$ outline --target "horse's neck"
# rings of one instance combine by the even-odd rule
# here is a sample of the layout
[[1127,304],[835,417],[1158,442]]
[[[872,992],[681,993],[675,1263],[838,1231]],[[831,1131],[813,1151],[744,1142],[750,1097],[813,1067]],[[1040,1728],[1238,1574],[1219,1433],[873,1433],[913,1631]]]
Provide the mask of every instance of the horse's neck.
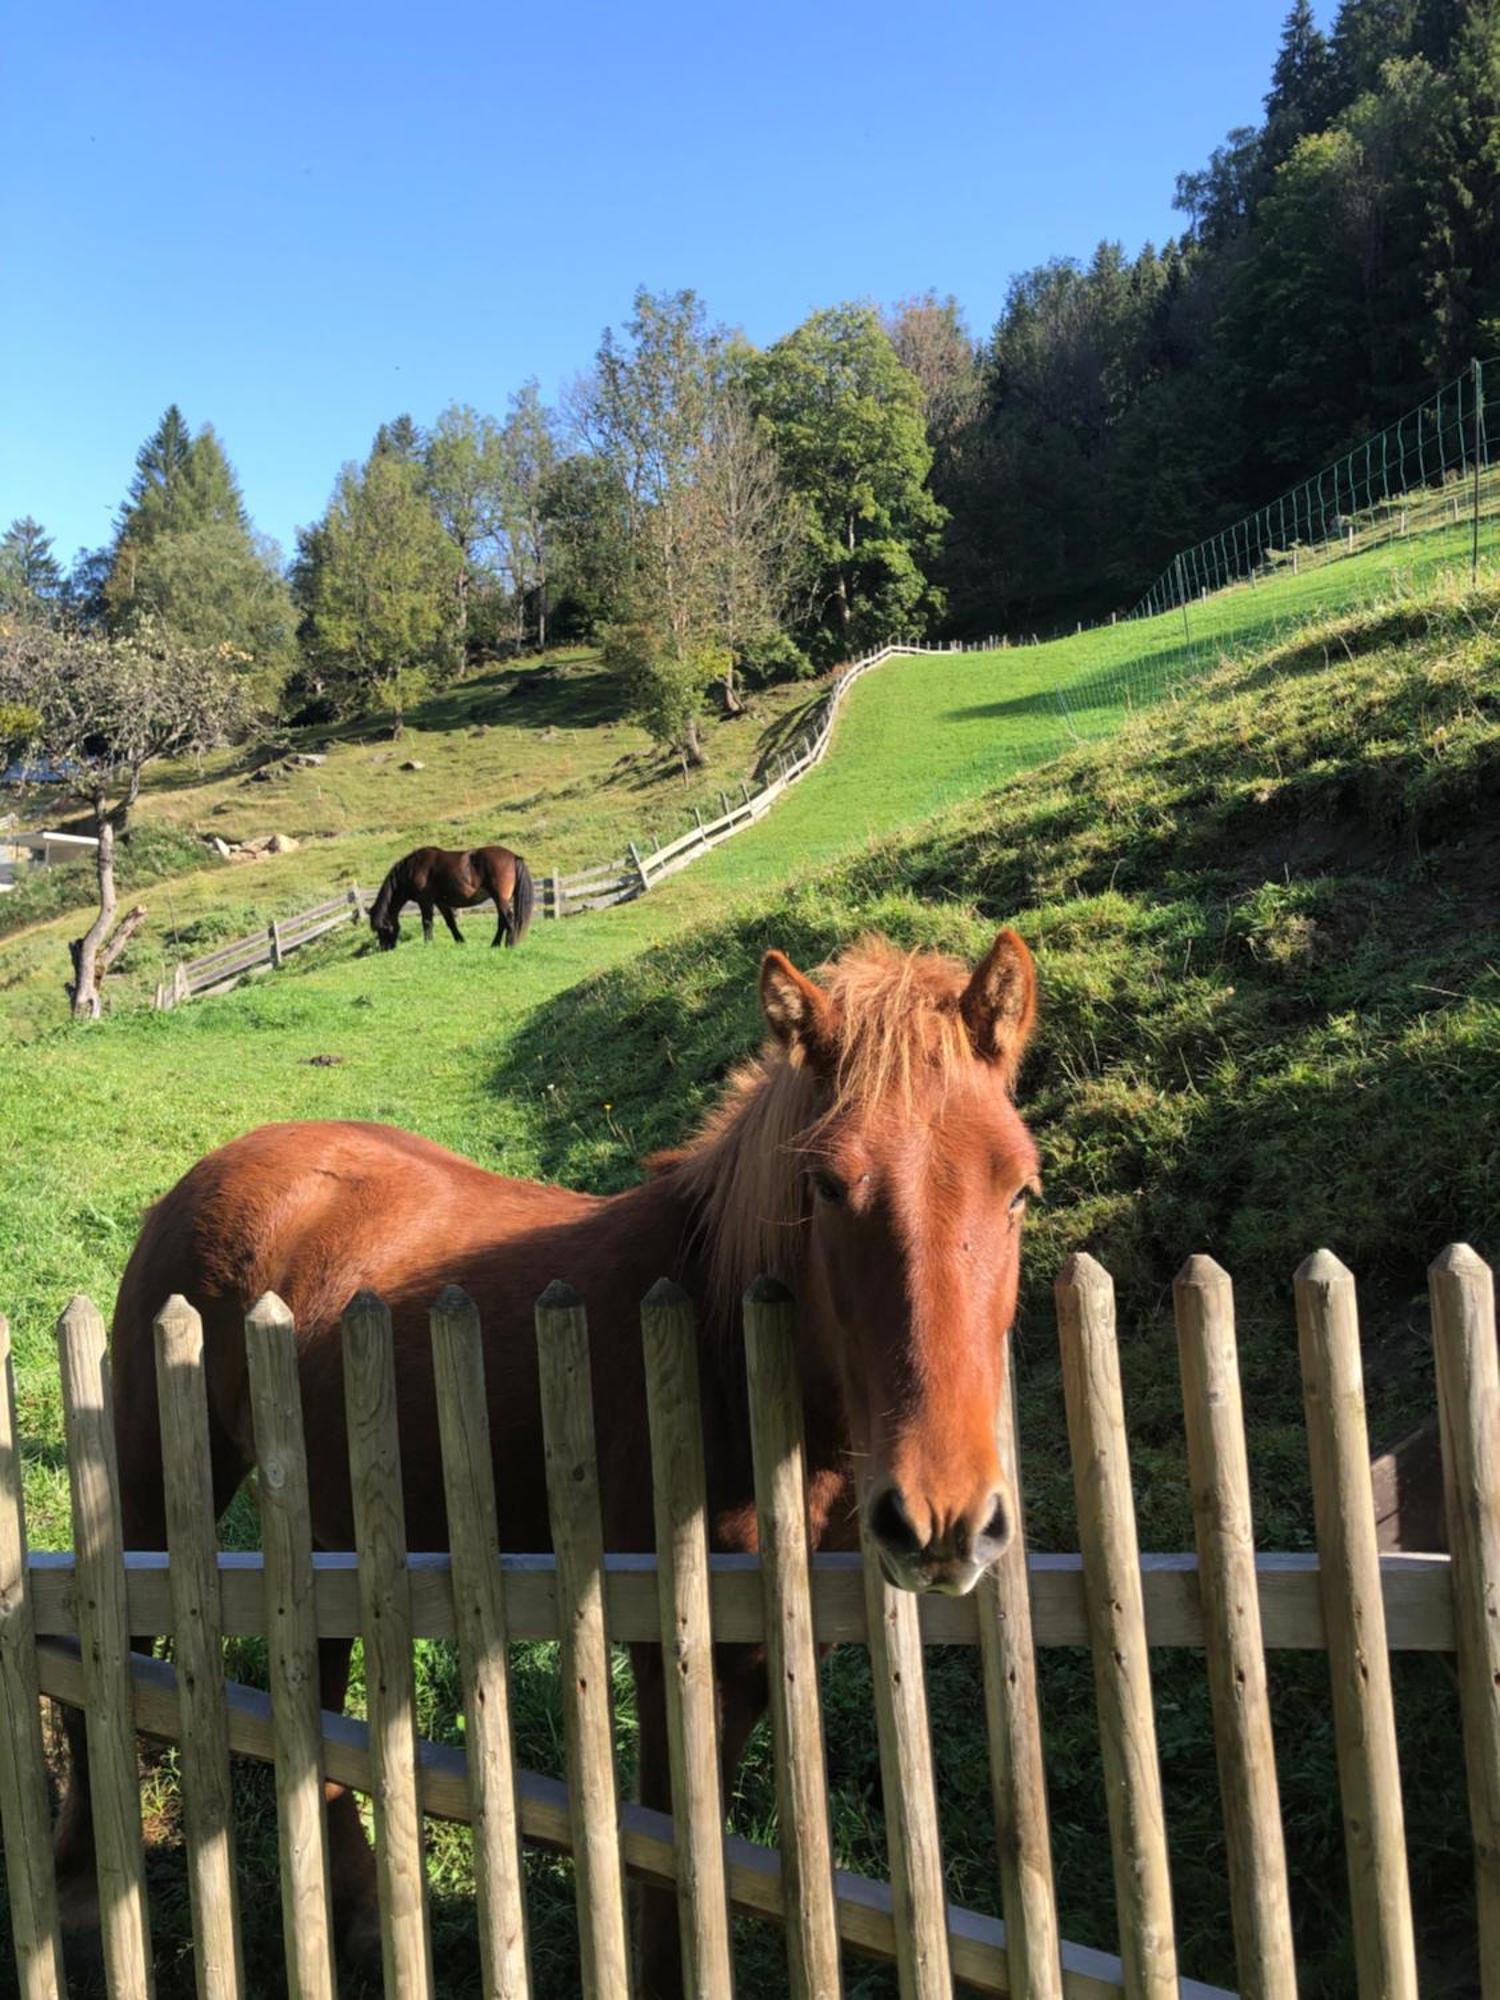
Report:
[[[745,1317],[742,1297],[724,1295],[715,1278],[713,1245],[706,1235],[701,1203],[694,1198],[682,1168],[673,1168],[633,1192],[659,1219],[660,1241],[678,1246],[670,1273],[690,1293],[698,1312],[700,1378],[723,1412],[733,1413],[737,1430],[747,1410]],[[816,1361],[816,1348],[805,1318],[800,1321],[797,1341],[807,1421],[809,1467],[825,1466],[845,1460],[843,1407],[835,1380]],[[776,1273],[797,1300],[802,1276],[800,1260]],[[799,1303],[801,1314],[807,1312],[805,1297]]]

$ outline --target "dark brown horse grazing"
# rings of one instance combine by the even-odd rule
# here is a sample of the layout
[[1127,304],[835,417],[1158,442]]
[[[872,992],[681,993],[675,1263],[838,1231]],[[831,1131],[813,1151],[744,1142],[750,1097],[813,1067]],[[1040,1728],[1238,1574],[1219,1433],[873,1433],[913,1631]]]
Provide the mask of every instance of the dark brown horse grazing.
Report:
[[419,905],[424,941],[432,942],[434,907],[441,912],[455,942],[465,942],[452,911],[474,906],[493,898],[499,918],[493,945],[518,945],[530,922],[534,904],[534,884],[524,858],[501,845],[492,845],[468,851],[452,851],[424,846],[404,856],[388,871],[370,911],[370,923],[384,951],[394,949],[400,936],[399,914],[409,900]]
[[[713,1546],[753,1551],[756,1535],[739,1298],[757,1272],[777,1274],[797,1293],[812,1532],[822,1546],[851,1546],[862,1506],[890,1579],[908,1589],[967,1593],[1011,1533],[996,1448],[1005,1344],[1016,1301],[1023,1207],[1039,1169],[1012,1091],[1035,1011],[1035,968],[1021,939],[1004,930],[976,970],[870,941],[847,952],[814,984],[776,951],[764,958],[759,990],[772,1036],[695,1138],[631,1190],[607,1199],[500,1178],[411,1134],[356,1122],[266,1126],[202,1160],[150,1214],[124,1276],[114,1324],[113,1375],[125,1542],[136,1549],[166,1546],[151,1317],[174,1291],[203,1313],[215,1504],[222,1511],[254,1459],[242,1321],[262,1293],[277,1292],[296,1316],[315,1539],[324,1550],[353,1547],[338,1320],[355,1290],[372,1286],[392,1307],[409,1547],[448,1546],[426,1314],[444,1284],[462,1284],[482,1313],[500,1521],[508,1550],[550,1546],[531,1302],[560,1275],[587,1300],[606,1546],[628,1552],[654,1546],[638,1306],[657,1277],[673,1274],[697,1300]],[[350,1796],[332,1796],[330,1832],[343,1942],[367,1953],[378,1934],[373,1864]],[[767,1694],[761,1649],[731,1644],[716,1649],[726,1792]],[[659,1648],[636,1647],[642,1800],[671,1809]],[[59,1859],[75,1912],[88,1905],[93,1859],[80,1716],[72,1714],[75,1778],[59,1830]],[[682,1986],[674,1899],[659,1891],[642,1899],[641,1992],[673,1996]],[[329,1640],[322,1651],[322,1705],[338,1711],[345,1696],[351,1646]]]

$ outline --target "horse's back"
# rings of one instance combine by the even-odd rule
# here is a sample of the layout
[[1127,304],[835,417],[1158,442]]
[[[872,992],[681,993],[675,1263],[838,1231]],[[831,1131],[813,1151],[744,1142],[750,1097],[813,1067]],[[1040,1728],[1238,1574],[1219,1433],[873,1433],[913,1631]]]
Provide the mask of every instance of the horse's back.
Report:
[[[331,1472],[344,1461],[340,1316],[357,1290],[372,1288],[392,1306],[403,1445],[425,1462],[436,1462],[427,1312],[443,1285],[456,1281],[474,1296],[483,1316],[492,1401],[502,1410],[535,1400],[530,1303],[548,1281],[552,1231],[596,1207],[595,1198],[495,1175],[419,1136],[379,1125],[329,1121],[264,1126],[206,1156],[149,1212],[122,1282],[113,1326],[120,1413],[147,1425],[155,1391],[151,1320],[172,1293],[183,1294],[203,1318],[205,1375],[211,1419],[244,1463],[254,1458],[243,1331],[246,1312],[267,1291],[280,1297],[295,1319],[315,1512],[323,1535],[344,1533],[345,1481]],[[417,1491],[407,1482],[414,1535],[432,1528],[426,1480]]]
[[307,1323],[341,1312],[353,1288],[405,1289],[412,1275],[447,1257],[459,1263],[511,1233],[562,1219],[564,1212],[588,1207],[590,1198],[495,1175],[425,1138],[393,1127],[349,1121],[304,1121],[261,1126],[201,1159],[149,1213],[122,1284],[121,1306],[150,1316],[174,1289],[200,1307],[228,1299],[243,1309],[266,1291],[275,1291]]

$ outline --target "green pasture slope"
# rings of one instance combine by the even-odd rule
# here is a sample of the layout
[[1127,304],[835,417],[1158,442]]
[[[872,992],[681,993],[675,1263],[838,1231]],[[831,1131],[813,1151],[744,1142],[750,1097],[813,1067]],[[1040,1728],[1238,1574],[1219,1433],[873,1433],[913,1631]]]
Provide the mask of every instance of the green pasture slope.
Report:
[[[1384,552],[1224,596],[1190,613],[1195,651],[1183,654],[1180,615],[1037,648],[891,664],[855,689],[829,759],[762,824],[636,905],[535,930],[520,953],[412,945],[383,957],[352,937],[228,998],[45,1036],[8,1056],[0,1115],[0,1301],[15,1329],[35,1540],[68,1540],[49,1323],[76,1287],[108,1304],[144,1204],[210,1145],[267,1117],[381,1117],[425,1132],[502,1171],[618,1188],[647,1148],[682,1135],[757,1035],[753,968],[769,942],[812,963],[864,928],[971,953],[1013,919],[1039,954],[1046,1014],[1022,1095],[1043,1149],[1048,1196],[1032,1220],[1018,1340],[1030,1527],[1038,1547],[1074,1543],[1048,1290],[1061,1256],[1086,1243],[1116,1272],[1143,1542],[1158,1549],[1190,1545],[1168,1281],[1187,1251],[1208,1248],[1236,1274],[1260,1531],[1267,1545],[1305,1545],[1310,1528],[1288,1275],[1305,1250],[1328,1241],[1360,1274],[1374,1430],[1394,1435],[1432,1405],[1420,1279],[1427,1257],[1454,1235],[1499,1251],[1500,837],[1492,807],[1500,771],[1500,589],[1432,575],[1464,550],[1438,536],[1394,577]],[[1406,1657],[1397,1672],[1414,1877],[1430,1990],[1465,1991],[1464,1912],[1473,1905],[1455,1699],[1442,1662]],[[1276,1659],[1273,1675],[1305,1994],[1353,1990],[1324,1666],[1319,1658]],[[1185,1972],[1235,1983],[1202,1662],[1158,1656],[1158,1718]],[[1049,1777],[1065,1934],[1106,1947],[1114,1936],[1090,1678],[1084,1658],[1059,1652],[1043,1662]],[[935,1653],[929,1672],[952,1893],[984,1909],[996,1903],[975,1660]],[[866,1664],[853,1649],[824,1670],[840,1858],[880,1873],[884,1851]],[[268,1785],[247,1779],[241,1863],[264,1983],[279,1949]],[[474,1990],[463,1837],[439,1830],[432,1848],[444,1991]],[[532,1902],[540,1991],[576,1991],[567,1871],[537,1857]],[[539,1647],[517,1659],[521,1756],[547,1769],[558,1763],[550,1661]],[[450,1660],[432,1647],[422,1660],[422,1726],[451,1735],[458,1697]],[[748,1760],[733,1816],[762,1838],[775,1822],[764,1744]],[[741,1992],[782,1991],[778,1939],[743,1926]],[[181,1871],[169,1843],[155,1870],[161,1928],[180,1943],[188,1926]],[[150,1799],[164,1833],[177,1812],[169,1762],[156,1767]],[[851,1993],[893,1992],[885,1973],[851,1965]],[[630,1757],[629,1676],[620,1675],[621,1749]],[[1335,588],[1342,612],[1293,631]],[[190,1991],[185,1961],[162,1988]]]

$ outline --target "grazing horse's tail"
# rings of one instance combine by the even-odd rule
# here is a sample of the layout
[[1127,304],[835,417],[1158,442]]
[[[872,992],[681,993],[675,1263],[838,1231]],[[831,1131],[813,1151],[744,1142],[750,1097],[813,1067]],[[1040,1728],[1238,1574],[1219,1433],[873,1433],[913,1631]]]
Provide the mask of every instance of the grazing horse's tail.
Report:
[[511,918],[506,941],[509,946],[517,946],[524,936],[532,918],[535,902],[535,885],[524,858],[518,854],[515,858],[515,874],[511,900]]

